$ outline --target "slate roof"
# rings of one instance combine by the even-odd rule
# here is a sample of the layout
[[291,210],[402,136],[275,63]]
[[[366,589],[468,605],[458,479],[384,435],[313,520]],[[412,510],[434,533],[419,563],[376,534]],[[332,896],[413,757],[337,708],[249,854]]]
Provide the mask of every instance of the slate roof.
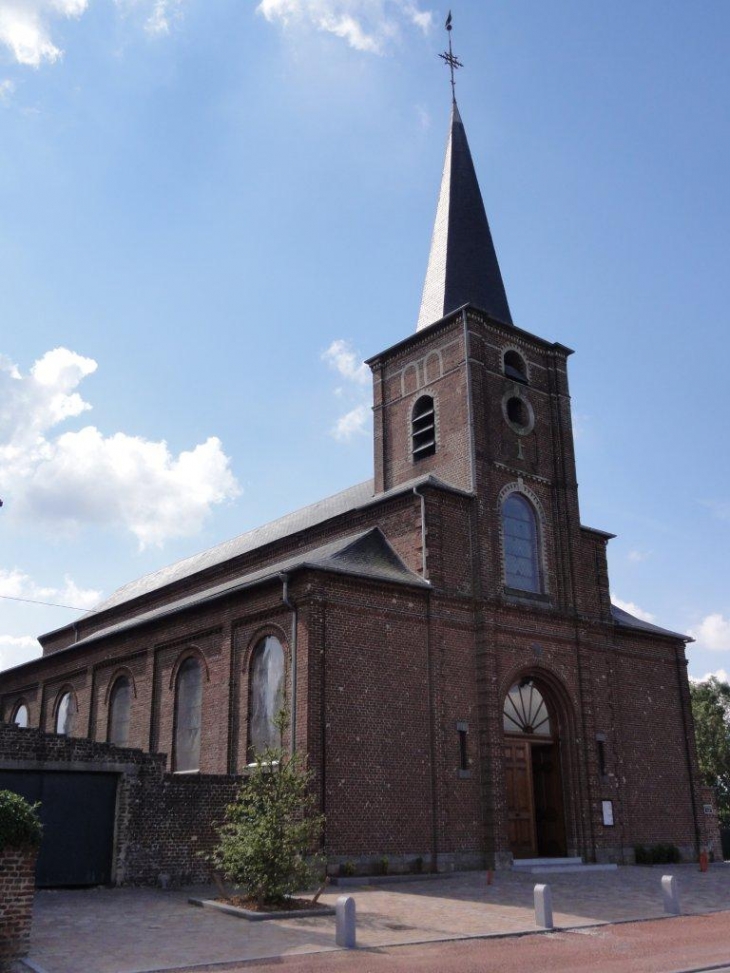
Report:
[[686,642],[694,641],[691,637],[662,628],[644,620],[637,618],[624,610],[613,604],[611,604],[611,612],[614,620],[619,626],[680,639]]
[[454,102],[435,222],[417,329],[422,330],[463,305],[470,304],[487,312],[491,317],[508,324],[513,323],[484,205],[462,120],[457,106]]
[[431,484],[440,488],[469,495],[432,475],[424,475],[385,492],[374,496],[372,480],[366,481],[318,502],[300,509],[220,544],[210,549],[167,566],[122,586],[107,599],[94,608],[93,615],[161,588],[279,540],[322,523],[341,514],[351,512],[396,495],[410,491],[415,487]]
[[428,589],[430,584],[408,568],[389,543],[379,528],[375,527],[321,546],[317,548],[279,561],[264,568],[175,600],[129,619],[104,627],[59,651],[64,652],[138,627],[220,599],[297,570],[309,568],[358,577],[408,585]]

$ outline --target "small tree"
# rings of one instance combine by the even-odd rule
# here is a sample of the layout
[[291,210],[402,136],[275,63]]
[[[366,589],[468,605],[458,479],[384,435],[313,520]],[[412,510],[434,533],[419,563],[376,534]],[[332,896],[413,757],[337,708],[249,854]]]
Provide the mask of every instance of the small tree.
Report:
[[730,827],[730,685],[712,676],[704,682],[690,683],[691,700],[700,770],[704,782],[715,789],[718,806],[718,816],[723,827]]
[[[325,818],[317,812],[316,802],[310,788],[312,774],[304,768],[304,759],[298,754],[288,755],[281,746],[277,748],[268,747],[256,756],[256,762],[249,777],[241,785],[235,801],[227,807],[225,824],[219,830],[220,840],[210,859],[229,881],[246,889],[250,897],[256,900],[259,907],[280,902],[288,895],[308,886],[315,879],[318,863],[316,853]],[[283,711],[275,721],[282,739],[288,725],[288,715]]]

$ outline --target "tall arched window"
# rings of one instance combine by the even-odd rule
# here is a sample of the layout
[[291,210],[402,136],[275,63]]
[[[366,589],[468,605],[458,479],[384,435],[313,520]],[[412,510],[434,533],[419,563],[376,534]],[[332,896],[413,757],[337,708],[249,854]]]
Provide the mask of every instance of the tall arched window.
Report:
[[435,410],[434,401],[431,396],[425,395],[419,398],[414,406],[412,416],[412,454],[415,462],[435,453],[436,446],[435,425]]
[[62,696],[59,702],[56,717],[56,734],[72,735],[76,707],[73,695],[70,691],[66,691]]
[[513,350],[508,350],[505,354],[503,359],[504,371],[505,376],[521,383],[527,384],[527,370],[525,362],[521,355],[517,352]]
[[132,686],[130,680],[127,676],[120,676],[115,682],[110,694],[108,742],[117,746],[124,747],[128,746],[131,709]]
[[27,728],[29,724],[29,713],[27,705],[21,702],[15,709],[11,722],[22,728]]
[[253,762],[258,754],[262,753],[267,747],[279,747],[281,742],[274,721],[284,705],[284,680],[285,660],[283,648],[277,637],[271,635],[262,639],[257,645],[252,655],[249,676],[249,726],[248,761]]
[[513,492],[508,495],[502,506],[502,523],[505,566],[505,582],[506,586],[524,591],[538,593],[542,591],[542,583],[540,565],[539,538],[537,516],[530,502],[521,493]]
[[195,658],[189,657],[181,665],[176,679],[174,768],[175,772],[199,770],[201,732],[202,692],[202,676],[200,664]]

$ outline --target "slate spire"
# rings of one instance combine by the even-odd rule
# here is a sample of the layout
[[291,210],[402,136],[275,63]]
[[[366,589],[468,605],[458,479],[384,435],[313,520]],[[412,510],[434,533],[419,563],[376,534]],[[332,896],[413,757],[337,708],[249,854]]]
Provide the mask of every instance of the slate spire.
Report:
[[440,192],[417,328],[421,330],[467,303],[486,311],[489,315],[505,323],[512,324],[508,303],[477,178],[460,113],[454,100]]

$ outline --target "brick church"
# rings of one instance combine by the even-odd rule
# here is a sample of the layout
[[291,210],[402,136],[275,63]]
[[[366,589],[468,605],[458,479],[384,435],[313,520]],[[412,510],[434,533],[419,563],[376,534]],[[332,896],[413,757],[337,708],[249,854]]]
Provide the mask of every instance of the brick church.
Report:
[[417,330],[368,360],[373,376],[374,478],[124,586],[80,621],[42,636],[43,657],[0,675],[0,715],[5,722],[163,755],[169,775],[244,778],[256,752],[276,740],[273,719],[285,700],[292,718],[287,745],[307,754],[325,820],[325,851],[331,863],[352,861],[365,868],[387,855],[392,868],[506,867],[516,858],[576,856],[599,862],[631,862],[635,845],[671,842],[693,859],[710,834],[698,773],[685,658],[687,638],[637,619],[611,604],[607,566],[608,534],[580,521],[567,369],[571,349],[514,325],[461,116],[455,101]]

